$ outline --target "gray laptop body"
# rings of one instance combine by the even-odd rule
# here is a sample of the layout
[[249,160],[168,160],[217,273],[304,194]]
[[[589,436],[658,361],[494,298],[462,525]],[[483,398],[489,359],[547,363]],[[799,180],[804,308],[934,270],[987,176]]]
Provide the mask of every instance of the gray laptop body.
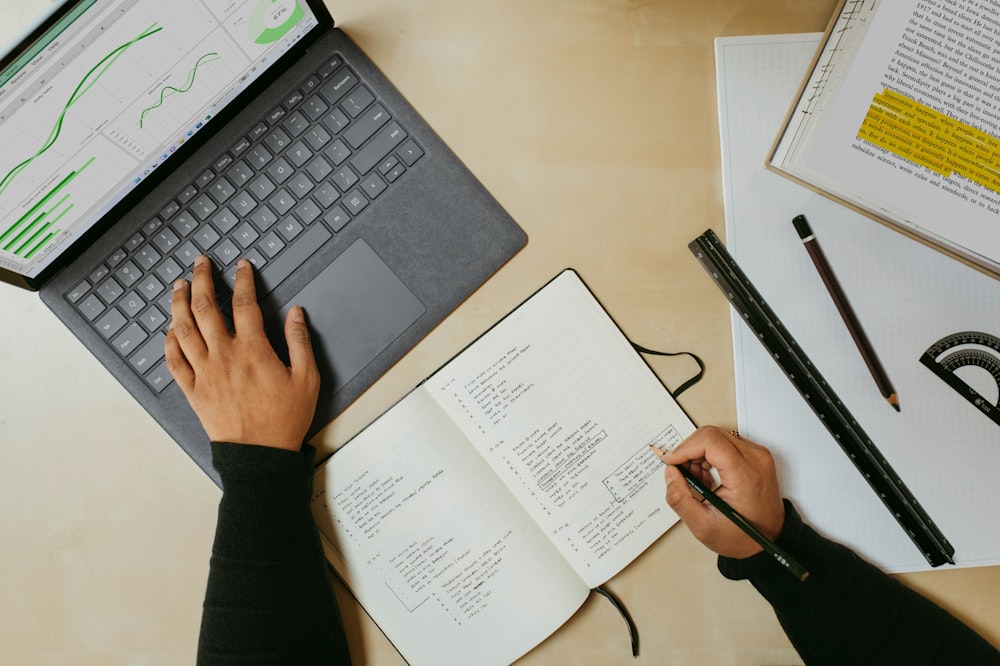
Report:
[[[161,349],[170,281],[178,269],[190,276],[186,258],[173,254],[181,245],[210,256],[216,266],[220,302],[230,297],[225,285],[238,257],[255,252],[260,297],[273,344],[284,355],[280,321],[291,304],[303,305],[310,322],[322,374],[322,391],[310,436],[330,422],[526,243],[526,235],[353,42],[332,23],[321,2],[298,0],[299,5],[316,13],[319,25],[268,71],[265,80],[236,99],[237,112],[220,113],[105,218],[110,218],[79,240],[37,279],[25,280],[4,270],[0,278],[39,290],[42,300],[212,479],[219,481],[212,467],[208,439],[177,385],[164,373]],[[250,153],[270,155],[260,169],[268,178],[247,177],[274,190],[258,190],[250,197],[230,192],[241,176],[233,164],[250,162]],[[340,116],[371,125],[342,135],[335,132]],[[283,166],[309,167],[305,174],[283,182]],[[309,133],[299,121],[322,117],[320,131]],[[322,97],[304,97],[304,92],[319,86],[325,89]],[[31,251],[19,241],[6,245]],[[163,106],[172,101],[160,91]],[[134,267],[147,272],[133,278]],[[0,233],[11,223],[1,220]]]

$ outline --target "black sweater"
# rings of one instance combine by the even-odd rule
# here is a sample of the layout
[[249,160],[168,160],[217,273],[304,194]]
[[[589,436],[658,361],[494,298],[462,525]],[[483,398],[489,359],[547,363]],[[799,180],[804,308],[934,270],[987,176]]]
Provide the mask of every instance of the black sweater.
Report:
[[[222,478],[223,492],[211,562],[198,651],[200,666],[244,664],[350,664],[350,658],[342,624],[310,506],[314,450],[308,447],[299,453],[264,447],[213,443],[213,461]],[[824,538],[803,523],[792,505],[786,501],[786,521],[777,541],[810,570],[809,580],[800,583],[765,553],[742,560],[719,558],[719,570],[730,579],[748,579],[771,605],[795,648],[808,664],[856,665],[861,664],[953,664],[1000,665],[1000,652],[950,614],[858,557],[851,550]]]

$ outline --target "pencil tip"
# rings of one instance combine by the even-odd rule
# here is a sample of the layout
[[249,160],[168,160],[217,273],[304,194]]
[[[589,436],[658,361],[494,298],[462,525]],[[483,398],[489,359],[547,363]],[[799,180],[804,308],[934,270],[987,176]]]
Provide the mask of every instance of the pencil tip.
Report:
[[894,393],[887,398],[889,403],[897,412],[901,412],[899,401],[897,394]]

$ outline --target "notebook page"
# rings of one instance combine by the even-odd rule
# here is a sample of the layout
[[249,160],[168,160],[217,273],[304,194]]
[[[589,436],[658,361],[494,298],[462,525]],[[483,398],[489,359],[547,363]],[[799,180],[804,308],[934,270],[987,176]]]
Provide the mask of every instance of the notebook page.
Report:
[[[993,480],[1000,465],[1000,429],[917,360],[936,341],[956,332],[974,330],[1000,336],[1000,283],[947,257],[763,168],[764,160],[818,44],[820,34],[718,39],[716,43],[717,73],[727,248],[955,548],[958,567],[1000,564],[1000,486]],[[776,454],[783,491],[819,531],[850,546],[883,569],[895,572],[928,569],[926,562],[798,393],[742,322],[735,319],[733,329],[739,431],[771,448]],[[796,214],[805,214],[900,397],[901,413],[896,413],[879,393],[790,221]],[[997,388],[991,378],[973,370],[966,378],[995,403]]]

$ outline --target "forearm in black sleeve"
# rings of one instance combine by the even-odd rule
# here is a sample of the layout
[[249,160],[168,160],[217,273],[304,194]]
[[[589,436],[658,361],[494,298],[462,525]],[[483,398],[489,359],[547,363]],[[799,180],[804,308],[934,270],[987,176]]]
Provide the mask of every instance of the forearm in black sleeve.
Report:
[[791,503],[785,500],[786,520],[778,542],[809,569],[810,577],[803,583],[790,575],[765,552],[740,561],[719,557],[719,570],[730,579],[748,579],[772,606],[780,623],[797,651],[807,664],[905,664],[909,666],[925,664],[968,664],[987,665],[1000,664],[1000,652],[968,627],[946,611],[865,561],[848,548],[824,538],[802,522]]
[[238,664],[349,664],[350,660],[337,603],[310,508],[310,500],[314,450],[309,447],[299,453],[266,447],[213,443],[213,462],[222,480],[223,490],[203,612],[198,651],[199,666]]

